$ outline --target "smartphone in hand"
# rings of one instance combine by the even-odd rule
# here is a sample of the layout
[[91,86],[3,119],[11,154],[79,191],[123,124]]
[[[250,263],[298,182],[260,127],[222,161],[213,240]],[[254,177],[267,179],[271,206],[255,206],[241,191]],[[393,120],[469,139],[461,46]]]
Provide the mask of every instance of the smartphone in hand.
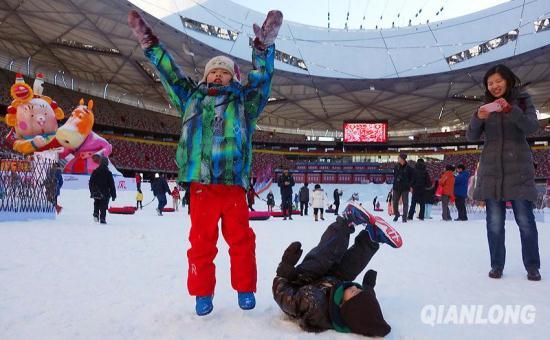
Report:
[[480,111],[481,110],[489,112],[500,112],[502,111],[502,107],[499,103],[495,101],[484,105],[480,107]]

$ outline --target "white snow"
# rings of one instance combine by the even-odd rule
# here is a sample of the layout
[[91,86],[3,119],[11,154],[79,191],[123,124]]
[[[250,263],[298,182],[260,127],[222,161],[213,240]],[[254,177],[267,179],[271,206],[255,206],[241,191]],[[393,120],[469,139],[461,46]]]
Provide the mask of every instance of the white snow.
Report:
[[[160,217],[155,214],[155,202],[133,216],[107,215],[108,225],[94,224],[91,215],[92,203],[86,190],[63,190],[59,203],[65,208],[56,221],[0,222],[0,339],[253,339],[296,339],[309,338],[352,339],[358,336],[327,331],[319,335],[305,333],[282,313],[272,298],[271,282],[282,253],[289,243],[299,239],[306,251],[314,246],[327,225],[334,220],[334,215],[325,215],[326,221],[316,223],[311,216],[295,216],[294,221],[275,219],[251,222],[257,238],[258,287],[256,308],[250,312],[238,309],[236,293],[230,287],[228,248],[221,237],[217,259],[217,283],[213,314],[200,318],[194,314],[194,298],[188,295],[186,286],[189,219],[183,210]],[[400,250],[383,246],[368,267],[378,271],[377,293],[385,318],[392,327],[389,339],[547,339],[550,320],[549,222],[538,222],[542,282],[531,282],[526,279],[522,263],[518,228],[512,220],[507,221],[507,262],[503,278],[499,280],[488,279],[489,257],[484,220],[442,223],[438,210],[433,210],[433,219],[423,222],[393,223],[403,236],[404,245]],[[448,309],[453,305],[482,305],[485,314],[492,305],[533,305],[536,309],[534,323],[477,325],[445,324],[428,325],[421,321],[421,311],[426,304]],[[375,192],[384,203],[388,187],[384,185],[343,185],[345,200],[356,190],[369,210]],[[134,205],[134,193],[121,191],[115,205]],[[145,183],[145,204],[152,197]],[[326,185],[325,189],[330,198],[335,185]],[[266,207],[264,202],[257,202],[256,208]],[[272,190],[278,198],[278,187]],[[380,214],[389,221],[385,211]]]

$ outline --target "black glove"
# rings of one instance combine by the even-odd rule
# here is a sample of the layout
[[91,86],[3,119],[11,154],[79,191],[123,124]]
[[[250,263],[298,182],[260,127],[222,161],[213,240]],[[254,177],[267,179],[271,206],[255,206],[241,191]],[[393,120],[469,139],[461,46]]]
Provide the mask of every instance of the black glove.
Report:
[[297,276],[297,272],[294,266],[299,260],[302,254],[301,243],[299,242],[294,242],[288,246],[283,255],[281,262],[278,267],[276,272],[278,276],[285,278],[290,281],[293,281]]
[[369,287],[374,288],[376,284],[377,272],[373,270],[368,270],[365,275],[362,283],[363,287]]
[[112,196],[112,201],[114,202],[116,198],[116,196]]
[[292,266],[295,266],[298,262],[303,252],[301,248],[301,243],[297,241],[290,244],[285,251],[282,257],[282,262],[288,264]]
[[294,266],[291,265],[283,262],[281,262],[278,267],[276,271],[276,275],[284,278],[291,282],[295,280],[297,276],[297,272]]

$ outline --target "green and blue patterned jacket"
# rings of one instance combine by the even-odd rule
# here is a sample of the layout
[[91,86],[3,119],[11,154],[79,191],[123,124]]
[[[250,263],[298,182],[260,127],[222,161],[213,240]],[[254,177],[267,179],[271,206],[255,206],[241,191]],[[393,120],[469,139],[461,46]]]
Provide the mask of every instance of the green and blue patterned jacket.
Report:
[[145,55],[159,71],[161,81],[172,103],[182,115],[182,131],[175,159],[179,168],[178,182],[198,182],[206,184],[238,185],[248,189],[251,168],[252,148],[252,136],[258,118],[268,101],[274,69],[275,45],[269,45],[264,52],[253,47],[252,60],[253,70],[249,72],[246,86],[234,80],[228,86],[209,87],[204,83],[197,84],[190,78],[186,76],[161,43],[145,50]]

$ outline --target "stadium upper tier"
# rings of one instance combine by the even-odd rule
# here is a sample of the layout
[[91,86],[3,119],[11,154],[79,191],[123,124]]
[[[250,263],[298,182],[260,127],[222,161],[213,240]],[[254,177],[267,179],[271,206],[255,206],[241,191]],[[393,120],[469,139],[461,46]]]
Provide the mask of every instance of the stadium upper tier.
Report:
[[[277,57],[270,101],[257,122],[263,128],[280,132],[341,135],[342,122],[346,120],[388,120],[390,136],[435,132],[444,127],[463,130],[480,103],[484,91],[482,81],[484,73],[495,61],[505,63],[519,76],[540,112],[548,112],[548,95],[550,88],[550,2],[546,0],[515,0],[476,13],[446,21],[395,29],[351,31],[313,27],[285,21],[276,42]],[[137,6],[125,0],[25,0],[5,0],[0,12],[0,66],[33,77],[36,72],[44,72],[47,82],[115,101],[163,113],[178,115],[169,104],[154,68],[144,56],[127,24],[127,12]],[[147,13],[143,13],[155,32],[187,75],[196,80],[201,79],[206,62],[215,55],[228,54],[236,58],[244,74],[251,70],[249,41],[252,36],[252,22],[262,23],[265,15],[224,0],[173,2],[178,12],[159,19]],[[157,9],[163,6],[153,1],[143,1]]]
[[[281,57],[276,65],[278,69],[301,74],[323,77],[362,79],[379,79],[417,76],[458,70],[511,57],[548,45],[550,41],[550,30],[544,30],[544,19],[550,15],[550,2],[545,0],[509,1],[509,2],[461,17],[419,25],[379,30],[370,29],[356,30],[332,29],[310,26],[288,21],[281,27],[276,45]],[[176,29],[205,44],[222,52],[244,60],[250,60],[249,38],[255,37],[251,25],[263,22],[266,15],[226,0],[187,1],[187,7],[161,19]],[[133,3],[146,5],[151,2],[135,0]]]

